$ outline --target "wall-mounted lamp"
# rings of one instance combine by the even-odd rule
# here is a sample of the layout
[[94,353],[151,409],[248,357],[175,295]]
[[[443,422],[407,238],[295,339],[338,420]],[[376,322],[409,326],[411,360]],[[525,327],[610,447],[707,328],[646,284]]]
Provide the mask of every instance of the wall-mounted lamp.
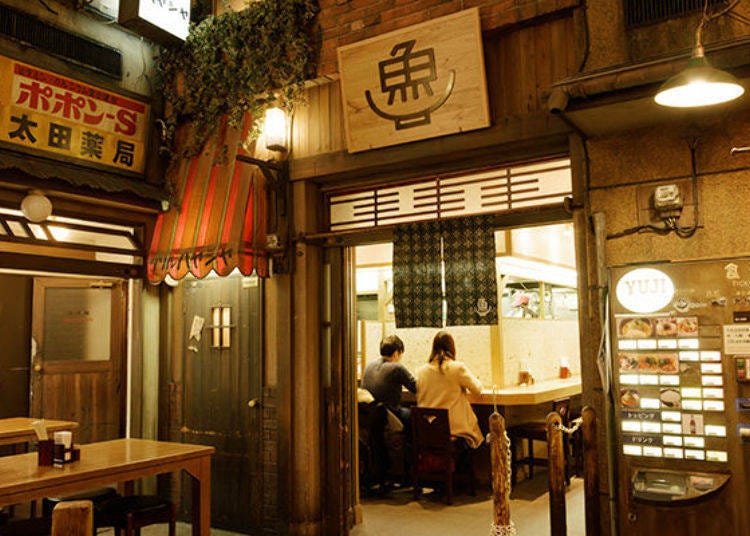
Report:
[[263,127],[263,132],[265,139],[266,148],[270,150],[282,152],[287,151],[287,135],[288,129],[286,113],[281,108],[274,107],[266,110],[265,115],[265,119]]
[[708,106],[733,100],[741,96],[745,90],[735,77],[729,73],[712,67],[706,58],[702,42],[702,33],[704,25],[710,20],[724,14],[736,5],[736,1],[726,9],[716,14],[709,16],[705,9],[696,31],[695,44],[692,55],[686,68],[681,72],[667,80],[660,88],[654,99],[656,103],[663,106],[684,108]]
[[34,223],[45,221],[52,214],[52,202],[46,197],[42,191],[38,190],[31,190],[24,198],[21,202],[21,210],[26,219]]

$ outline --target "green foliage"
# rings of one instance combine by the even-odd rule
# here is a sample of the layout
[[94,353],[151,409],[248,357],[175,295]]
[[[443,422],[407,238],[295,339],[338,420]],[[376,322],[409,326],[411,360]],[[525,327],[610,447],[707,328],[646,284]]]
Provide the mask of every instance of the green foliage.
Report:
[[190,157],[198,153],[220,124],[222,116],[227,115],[231,126],[240,127],[245,112],[257,121],[253,135],[257,135],[257,123],[268,107],[279,106],[289,110],[301,99],[304,80],[311,70],[314,54],[312,27],[318,9],[315,0],[260,0],[250,3],[245,10],[208,17],[192,28],[184,44],[178,48],[163,51],[156,59],[157,71],[165,106],[164,129],[169,147],[174,144],[174,134],[178,124],[189,122],[190,132],[175,154],[175,147],[170,147],[174,156]]

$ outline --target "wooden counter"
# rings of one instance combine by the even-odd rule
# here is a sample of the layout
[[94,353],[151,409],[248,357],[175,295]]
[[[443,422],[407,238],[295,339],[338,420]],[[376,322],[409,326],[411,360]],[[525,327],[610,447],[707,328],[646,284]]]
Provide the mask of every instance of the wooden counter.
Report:
[[504,387],[496,390],[496,398],[493,398],[493,393],[491,389],[484,389],[479,396],[470,394],[469,399],[472,404],[492,404],[496,402],[498,406],[527,405],[535,405],[552,401],[561,398],[570,397],[582,393],[581,376],[575,376],[565,379],[557,379],[541,381],[534,384],[525,386]]
[[[483,405],[491,405],[496,402],[498,406],[533,405],[549,402],[561,398],[570,397],[582,393],[581,376],[574,376],[567,379],[557,379],[541,381],[529,386],[502,387],[496,390],[496,399],[493,395],[492,389],[484,389],[480,395],[469,394],[469,399],[472,404]],[[415,402],[417,396],[405,390],[402,394],[402,402]]]

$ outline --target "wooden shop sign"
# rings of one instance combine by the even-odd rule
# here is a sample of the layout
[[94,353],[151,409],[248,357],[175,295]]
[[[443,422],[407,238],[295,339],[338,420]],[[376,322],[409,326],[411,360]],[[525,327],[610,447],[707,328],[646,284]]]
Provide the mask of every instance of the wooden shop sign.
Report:
[[338,48],[338,55],[348,151],[355,152],[488,127],[490,123],[479,14],[478,7]]

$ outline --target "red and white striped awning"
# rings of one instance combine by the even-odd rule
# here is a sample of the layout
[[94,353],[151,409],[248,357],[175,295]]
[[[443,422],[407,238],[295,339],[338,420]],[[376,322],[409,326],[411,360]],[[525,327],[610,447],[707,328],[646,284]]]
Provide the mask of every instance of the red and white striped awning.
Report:
[[190,273],[199,278],[206,277],[213,269],[219,276],[227,275],[237,267],[243,275],[249,275],[254,271],[261,277],[268,276],[268,257],[264,251],[266,206],[265,178],[258,166],[235,159],[238,153],[249,156],[239,144],[250,128],[250,120],[247,116],[242,129],[236,129],[223,124],[216,136],[207,142],[202,153],[190,159],[181,159],[173,163],[168,172],[168,178],[176,191],[175,206],[158,217],[149,253],[147,271],[149,281],[155,284],[160,282],[168,275],[177,281]]

